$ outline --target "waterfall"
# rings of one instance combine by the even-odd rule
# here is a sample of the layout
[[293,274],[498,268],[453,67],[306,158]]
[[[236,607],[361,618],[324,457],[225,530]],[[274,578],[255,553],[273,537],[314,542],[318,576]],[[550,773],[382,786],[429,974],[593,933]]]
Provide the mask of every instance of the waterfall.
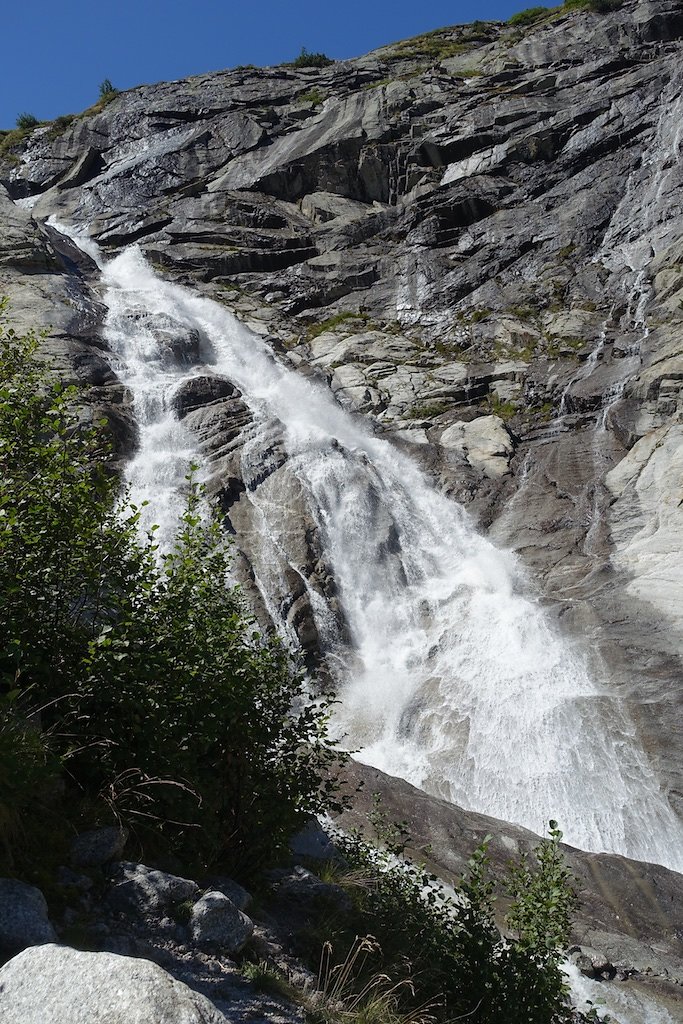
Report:
[[563,967],[569,984],[573,1007],[584,1013],[594,1012],[598,1021],[616,1021],[620,1024],[676,1024],[676,1020],[656,997],[623,982],[593,980],[583,976],[575,965],[567,961]]
[[[199,459],[194,443],[173,414],[169,398],[184,378],[200,372],[226,376],[240,388],[255,420],[242,458],[253,461],[268,445],[275,423],[281,434],[289,462],[324,543],[349,635],[343,638],[319,596],[311,603],[335,678],[340,702],[332,727],[359,759],[463,806],[543,832],[550,817],[559,819],[569,842],[589,850],[618,852],[683,870],[683,828],[667,802],[624,708],[593,678],[580,646],[560,636],[544,614],[515,558],[477,533],[462,508],[437,492],[410,458],[337,405],[329,392],[279,363],[264,343],[219,304],[157,276],[134,245],[102,267],[107,338],[115,354],[117,373],[133,392],[141,428],[140,447],[127,472],[136,496],[150,499],[150,515],[168,531],[178,513],[178,492],[189,461]],[[259,503],[257,486],[247,494],[258,512],[263,554],[255,568],[257,580],[267,591],[273,558],[286,552],[286,540],[270,512],[277,495]],[[199,343],[202,367],[166,363],[157,339],[170,321]]]

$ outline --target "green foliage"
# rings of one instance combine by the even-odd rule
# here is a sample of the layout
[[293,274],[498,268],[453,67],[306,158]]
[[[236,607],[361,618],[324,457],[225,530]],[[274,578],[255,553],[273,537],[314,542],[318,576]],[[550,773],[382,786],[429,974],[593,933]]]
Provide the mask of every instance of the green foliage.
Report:
[[407,415],[407,418],[415,420],[435,418],[448,410],[448,403],[437,401],[435,402],[423,403],[412,407]]
[[70,114],[57,116],[51,124],[46,136],[49,139],[54,139],[60,136],[76,119],[76,115]]
[[513,418],[517,414],[518,410],[517,404],[509,400],[504,400],[494,393],[491,393],[487,398],[488,409],[491,414],[499,417],[506,422]]
[[[78,422],[75,391],[60,384],[37,358],[38,338],[0,327],[0,690],[0,762],[9,764],[0,793],[0,815],[19,776],[52,771],[56,757],[64,764],[69,805],[101,808],[93,814],[123,817],[153,849],[155,835],[189,862],[220,863],[234,870],[255,869],[283,846],[289,834],[313,813],[338,806],[330,766],[338,753],[326,742],[325,724],[330,698],[306,701],[301,676],[276,638],[265,638],[256,630],[237,591],[228,585],[230,554],[218,526],[201,518],[197,490],[191,486],[188,507],[174,548],[164,555],[137,540],[138,510],[117,504],[118,482],[106,465],[108,452],[98,428],[84,429]],[[40,727],[30,727],[25,708],[40,708]]]
[[564,8],[569,10],[578,9],[587,9],[595,13],[609,13],[618,9],[623,5],[623,0],[564,0]]
[[305,104],[312,104],[313,106],[317,106],[323,103],[326,97],[322,91],[316,88],[312,88],[311,90],[301,94],[297,97],[297,102]]
[[111,97],[114,95],[118,94],[119,91],[107,77],[99,84],[99,95],[100,99]]
[[298,57],[287,65],[294,68],[323,68],[335,63],[334,59],[330,58],[325,54],[320,52],[309,52],[306,47],[302,47],[301,51]]
[[463,41],[459,38],[454,39],[452,30],[442,29],[411,38],[396,44],[392,47],[391,56],[395,58],[409,59],[414,58],[426,58],[431,61],[441,61],[469,51],[474,40]]
[[241,966],[242,974],[261,992],[293,1002],[300,1002],[301,994],[280,969],[264,960],[260,960],[256,963],[246,962]]
[[508,24],[512,26],[521,26],[523,27],[532,25],[548,17],[549,11],[548,7],[536,6],[521,11],[512,15],[508,20]]
[[23,130],[29,130],[38,126],[40,122],[32,113],[23,112],[16,117],[16,128]]
[[350,312],[343,312],[330,317],[320,323],[309,328],[307,334],[307,340],[312,340],[328,331],[332,331],[344,324],[348,324],[349,328],[353,326],[350,321],[364,321],[367,319],[361,314]]
[[575,899],[559,847],[561,834],[552,821],[548,838],[541,840],[532,858],[511,866],[505,890],[511,902],[507,924],[512,934],[504,939],[494,921],[495,892],[489,869],[488,847],[492,837],[488,836],[470,857],[467,871],[451,898],[430,872],[404,858],[405,826],[399,825],[388,831],[380,813],[372,817],[380,838],[389,843],[382,852],[356,834],[337,840],[354,878],[358,917],[352,922],[357,932],[371,931],[381,950],[380,968],[395,979],[410,983],[400,997],[402,1010],[428,1005],[438,1020],[452,1020],[462,1016],[478,1024],[546,1024],[571,1020],[560,963],[569,938],[570,918]]

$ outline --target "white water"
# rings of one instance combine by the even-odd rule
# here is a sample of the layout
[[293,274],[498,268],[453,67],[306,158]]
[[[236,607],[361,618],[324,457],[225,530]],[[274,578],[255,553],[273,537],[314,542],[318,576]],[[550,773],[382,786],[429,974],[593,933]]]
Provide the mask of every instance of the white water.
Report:
[[595,1008],[599,1021],[603,1019],[621,1024],[680,1024],[679,1018],[674,1018],[660,1002],[628,984],[615,981],[597,981],[584,977],[575,965],[568,962],[562,967],[569,981],[573,1007],[586,1014]]
[[[410,459],[338,407],[328,392],[278,364],[262,342],[219,305],[157,277],[134,246],[103,267],[108,339],[120,358],[116,370],[133,391],[142,426],[139,450],[128,471],[136,496],[151,500],[151,516],[169,532],[178,514],[180,486],[189,461],[198,458],[192,442],[169,410],[168,397],[188,371],[163,366],[149,327],[168,317],[201,334],[209,371],[227,376],[241,389],[259,428],[244,457],[254,459],[275,421],[280,422],[292,468],[301,482],[322,534],[352,640],[353,652],[343,652],[321,600],[314,603],[320,631],[339,657],[338,684],[342,703],[333,726],[361,759],[464,806],[543,831],[549,817],[559,818],[569,842],[587,849],[615,851],[683,869],[683,829],[667,803],[624,710],[591,677],[581,652],[556,634],[531,596],[515,559],[477,534],[462,509],[437,493]],[[264,501],[259,508],[266,559],[281,547]],[[258,582],[267,590],[263,571]]]

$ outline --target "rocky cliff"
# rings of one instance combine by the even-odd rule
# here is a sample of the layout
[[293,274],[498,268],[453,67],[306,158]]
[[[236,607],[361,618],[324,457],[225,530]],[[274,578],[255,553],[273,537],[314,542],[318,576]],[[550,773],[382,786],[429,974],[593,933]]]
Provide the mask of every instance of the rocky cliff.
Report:
[[[134,241],[162,273],[216,298],[270,343],[278,359],[327,384],[343,406],[362,414],[421,461],[441,489],[461,502],[496,542],[516,550],[568,633],[586,638],[612,688],[625,699],[673,800],[679,799],[683,766],[680,646],[683,573],[681,558],[681,265],[681,9],[674,0],[643,0],[607,14],[570,12],[522,29],[498,24],[457,26],[324,68],[246,68],[127,91],[101,109],[37,129],[13,149],[6,140],[1,165],[3,223],[2,290],[11,294],[15,318],[54,326],[52,348],[89,386],[97,415],[105,409],[122,452],[134,448],[136,432],[128,395],[110,366],[94,275],[81,254],[45,223],[47,216],[84,228],[109,254]],[[258,562],[251,494],[288,470],[278,439],[247,481],[239,457],[250,419],[238,397],[196,377],[181,409],[213,465],[213,484],[244,549],[247,576]],[[315,661],[320,659],[320,638],[309,605],[312,590],[334,609],[334,586],[311,515],[299,507],[301,530],[290,530],[296,570],[284,564],[273,601]]]
[[[438,491],[463,504],[481,532],[517,554],[530,582],[572,647],[581,647],[607,697],[621,700],[674,810],[683,815],[683,708],[680,653],[683,630],[682,479],[683,284],[683,10],[677,0],[628,0],[612,13],[556,12],[528,27],[477,23],[443,30],[326,67],[244,68],[126,91],[86,113],[0,140],[0,294],[10,295],[15,325],[51,328],[46,346],[61,373],[88,385],[87,416],[105,416],[123,463],[139,446],[140,420],[111,332],[98,266],[65,232],[96,241],[106,260],[134,242],[161,278],[219,302],[267,344],[274,362],[326,387],[338,403],[419,463]],[[206,339],[167,314],[150,325],[143,310],[125,313],[153,338],[158,365],[183,369],[173,380],[172,408],[208,465],[209,482],[241,549],[238,567],[261,615],[281,620],[319,671],[332,672],[352,633],[320,517],[315,515],[275,416],[264,427],[234,380],[212,372]],[[366,482],[379,558],[389,564],[397,552],[396,526]],[[263,508],[268,505],[269,545],[264,545]]]

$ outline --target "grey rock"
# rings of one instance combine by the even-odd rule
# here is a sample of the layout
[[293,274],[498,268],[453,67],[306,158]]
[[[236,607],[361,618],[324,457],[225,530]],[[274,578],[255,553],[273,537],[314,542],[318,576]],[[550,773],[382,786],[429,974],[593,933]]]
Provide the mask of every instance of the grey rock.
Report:
[[20,953],[0,970],[0,1001],[3,1024],[96,1024],[198,1024],[225,1024],[226,1019],[207,998],[195,992],[150,961],[109,953],[79,951],[65,947],[47,945]]
[[88,831],[78,835],[72,842],[70,850],[71,863],[78,867],[98,867],[110,861],[118,859],[123,852],[128,836],[127,830],[114,826],[108,826]]
[[223,892],[211,891],[202,896],[195,904],[192,910],[189,926],[193,940],[200,946],[219,946],[231,955],[240,952],[252,936],[254,929],[253,922]]
[[290,841],[290,849],[295,857],[309,858],[326,862],[337,861],[342,859],[333,841],[317,820],[313,819],[308,825],[293,836]]
[[49,920],[47,904],[43,895],[37,888],[13,879],[0,879],[0,956],[6,958],[28,947],[57,941],[56,933]]
[[200,892],[197,884],[193,881],[150,868],[143,864],[128,862],[120,862],[113,865],[111,873],[112,883],[107,898],[111,907],[116,910],[144,915],[150,913],[158,914],[178,903],[194,898]]
[[245,888],[231,878],[224,876],[211,876],[207,881],[207,886],[210,890],[219,892],[226,896],[239,910],[246,911],[252,902],[252,896]]
[[353,907],[349,896],[340,886],[333,883],[324,882],[314,874],[301,866],[296,866],[290,871],[280,871],[274,872],[273,890],[278,898],[301,909],[333,907],[343,912],[349,911]]

